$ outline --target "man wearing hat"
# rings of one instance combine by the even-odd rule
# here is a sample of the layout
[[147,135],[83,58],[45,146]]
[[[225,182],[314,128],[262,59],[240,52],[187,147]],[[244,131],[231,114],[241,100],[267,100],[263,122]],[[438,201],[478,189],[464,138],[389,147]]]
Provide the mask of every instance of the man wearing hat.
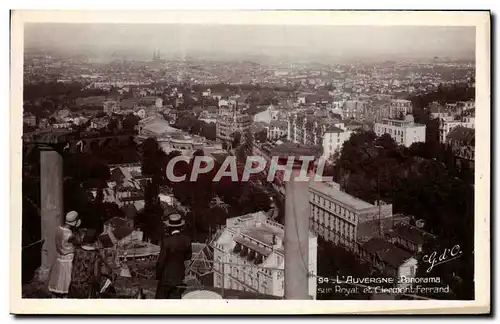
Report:
[[156,267],[156,277],[158,281],[157,289],[155,299],[179,299],[185,289],[183,281],[185,276],[185,261],[190,260],[192,255],[191,241],[189,237],[181,232],[185,223],[180,214],[176,213],[168,214],[168,219],[165,223],[167,230],[161,244],[161,248],[159,258]]
[[55,236],[57,256],[54,264],[51,270],[48,289],[57,297],[64,297],[68,292],[69,286],[71,281],[72,265],[75,249],[73,242],[77,240],[74,235],[72,229],[79,227],[81,223],[78,213],[75,211],[71,211],[66,214],[65,223],[57,228]]

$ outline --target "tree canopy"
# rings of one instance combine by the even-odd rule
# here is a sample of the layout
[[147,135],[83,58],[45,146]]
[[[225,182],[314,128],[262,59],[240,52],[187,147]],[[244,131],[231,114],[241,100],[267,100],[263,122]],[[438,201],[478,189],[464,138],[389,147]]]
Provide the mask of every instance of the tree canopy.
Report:
[[[389,136],[383,135],[378,139],[373,132],[360,131],[355,133],[343,145],[340,158],[335,164],[333,174],[337,174],[337,180],[346,192],[369,202],[377,200],[379,193],[382,200],[393,205],[393,212],[414,216],[425,221],[425,229],[438,237],[439,246],[450,248],[458,243],[464,252],[461,264],[473,265],[474,209],[474,189],[469,170],[458,170],[455,166],[457,161],[450,148],[446,144],[424,143],[415,143],[409,148],[398,146]],[[473,297],[472,278],[469,266],[463,265],[455,270],[455,276],[461,278],[462,284],[458,285],[456,280],[449,283],[457,296],[467,299]],[[431,249],[423,252],[432,253]]]

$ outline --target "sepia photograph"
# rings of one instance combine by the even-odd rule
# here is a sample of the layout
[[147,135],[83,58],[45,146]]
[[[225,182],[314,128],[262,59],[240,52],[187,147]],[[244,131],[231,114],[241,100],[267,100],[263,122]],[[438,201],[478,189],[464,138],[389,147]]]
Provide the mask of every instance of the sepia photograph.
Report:
[[11,158],[13,171],[11,175],[11,313],[83,314],[260,313],[302,314],[364,313],[488,313],[490,309],[490,30],[490,12],[310,12],[246,11],[216,12],[22,11],[11,12],[11,133]]

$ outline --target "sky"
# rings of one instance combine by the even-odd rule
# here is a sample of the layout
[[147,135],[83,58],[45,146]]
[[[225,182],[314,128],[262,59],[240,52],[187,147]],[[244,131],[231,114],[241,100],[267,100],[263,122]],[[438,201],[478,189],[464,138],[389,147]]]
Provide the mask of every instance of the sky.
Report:
[[352,58],[361,59],[365,58],[398,59],[449,57],[453,59],[473,59],[475,50],[475,27],[407,26],[339,26],[247,25],[141,24],[78,24],[74,23],[58,24],[26,24],[25,33],[25,46],[30,47],[58,48],[66,51],[104,53],[116,52],[120,55],[145,56],[152,57],[152,52],[156,49],[161,50],[162,57],[207,54],[227,56],[263,55],[274,56]]

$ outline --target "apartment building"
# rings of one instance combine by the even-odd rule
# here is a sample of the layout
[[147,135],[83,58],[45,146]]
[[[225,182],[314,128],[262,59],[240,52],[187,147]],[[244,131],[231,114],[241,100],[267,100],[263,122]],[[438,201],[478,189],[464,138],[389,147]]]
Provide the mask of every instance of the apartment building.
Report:
[[407,115],[404,120],[400,120],[386,119],[379,123],[375,123],[374,130],[377,136],[381,136],[384,134],[388,134],[395,140],[397,144],[406,146],[407,147],[411,146],[414,143],[421,142],[425,142],[426,138],[426,126],[423,124],[419,124],[415,123],[412,115]]
[[344,102],[343,107],[343,117],[346,118],[363,119],[365,114],[367,106],[367,102],[358,100],[349,100]]
[[[255,213],[227,219],[226,226],[218,238],[212,243],[214,251],[214,287],[254,292],[282,297],[284,296],[285,283],[284,278],[284,260],[285,256],[283,243],[284,237],[284,226],[269,219],[264,212],[260,211]],[[314,275],[317,273],[317,236],[310,232],[309,239],[309,249],[308,268],[310,273]],[[310,299],[316,299],[316,277],[311,275],[308,286]]]
[[475,127],[475,120],[471,117],[467,118],[463,118],[459,120],[455,120],[452,115],[447,117],[441,117],[439,121],[439,134],[441,143],[446,143],[446,139],[448,135],[455,127],[459,126],[467,128],[474,129]]
[[403,99],[392,99],[389,108],[389,118],[391,119],[395,119],[400,117],[403,116],[403,117],[409,114],[412,114],[412,105],[411,101]]
[[344,142],[348,140],[352,132],[347,130],[343,129],[341,125],[332,125],[327,127],[323,135],[322,145],[323,147],[323,157],[327,159],[334,155],[335,153],[340,151]]
[[310,221],[311,230],[319,236],[327,240],[351,249],[355,249],[358,238],[358,225],[378,218],[382,219],[392,216],[392,204],[381,204],[374,205],[350,195],[340,189],[340,184],[333,182],[312,182],[310,186],[310,206],[311,208]]
[[461,126],[457,126],[450,131],[446,138],[446,143],[451,146],[453,152],[457,160],[456,162],[458,167],[462,168],[462,165],[466,165],[472,169],[474,168],[475,154],[475,130]]
[[273,140],[275,140],[285,136],[287,136],[288,130],[288,124],[286,121],[282,120],[272,120],[267,128],[268,130],[267,135],[268,139]]
[[331,119],[319,118],[313,115],[303,114],[297,114],[291,116],[288,121],[288,134],[287,139],[292,142],[312,146],[320,145],[323,149],[323,157],[328,158],[341,148],[343,143],[348,140],[352,132],[347,129],[344,123]]
[[216,135],[218,140],[225,141],[232,141],[232,135],[237,131],[243,134],[250,126],[252,122],[252,118],[247,115],[242,113],[238,106],[237,102],[234,100],[220,100],[219,103],[218,117],[216,123]]

